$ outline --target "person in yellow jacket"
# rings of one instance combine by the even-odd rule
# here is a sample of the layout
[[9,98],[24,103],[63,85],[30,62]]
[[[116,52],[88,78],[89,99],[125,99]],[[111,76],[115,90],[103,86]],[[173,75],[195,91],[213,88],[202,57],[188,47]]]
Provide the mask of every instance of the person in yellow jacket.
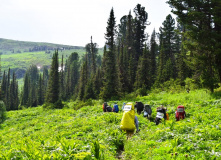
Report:
[[120,127],[121,129],[126,131],[127,132],[127,136],[130,137],[134,132],[135,128],[136,128],[138,133],[139,129],[139,126],[137,117],[135,115],[135,111],[133,103],[130,102],[128,103],[124,106],[123,112],[124,110],[123,116],[122,118]]

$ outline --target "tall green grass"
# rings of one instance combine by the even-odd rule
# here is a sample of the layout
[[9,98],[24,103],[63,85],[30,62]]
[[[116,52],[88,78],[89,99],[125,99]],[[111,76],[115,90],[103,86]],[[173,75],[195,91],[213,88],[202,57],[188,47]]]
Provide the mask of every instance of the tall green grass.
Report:
[[[154,122],[148,120],[141,115],[137,115],[139,122],[140,132],[135,134],[132,138],[127,140],[125,132],[120,130],[120,123],[123,113],[102,113],[102,101],[97,101],[93,100],[87,103],[65,102],[65,109],[45,110],[40,106],[35,108],[28,108],[23,110],[7,112],[7,119],[0,127],[0,159],[97,159],[129,159],[133,160],[142,159],[196,159],[221,159],[221,120],[220,113],[221,103],[220,96],[215,96],[204,90],[196,90],[189,93],[184,93],[175,94],[163,92],[142,97],[138,97],[127,101],[141,101],[145,103],[151,104],[153,111],[153,117],[156,117],[156,107],[162,104],[168,108],[170,119],[156,126]],[[186,106],[187,118],[176,123],[174,113],[178,105]],[[120,109],[125,100],[117,101]],[[112,106],[115,101],[111,101],[107,103]]]

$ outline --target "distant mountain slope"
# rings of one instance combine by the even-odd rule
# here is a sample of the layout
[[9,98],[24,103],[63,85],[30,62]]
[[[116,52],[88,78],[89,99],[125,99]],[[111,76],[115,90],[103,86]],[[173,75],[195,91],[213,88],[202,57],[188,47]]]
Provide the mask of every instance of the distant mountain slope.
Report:
[[22,41],[12,40],[0,38],[0,53],[3,54],[18,53],[25,52],[42,51],[53,50],[58,48],[61,49],[82,49],[85,47],[77,46],[64,45],[58,44],[48,43],[38,42],[34,42]]
[[[15,73],[17,78],[22,78],[29,67],[31,65],[36,65],[41,69],[43,65],[50,66],[51,64],[51,59],[55,49],[58,49],[59,55],[59,60],[61,63],[61,58],[63,54],[64,58],[64,62],[65,62],[69,55],[74,52],[77,52],[81,58],[85,53],[85,48],[81,46],[74,46],[57,44],[38,42],[33,42],[19,41],[0,38],[0,44],[1,64],[1,68],[2,74],[5,70],[7,72],[9,67],[11,70],[11,75],[14,71]],[[98,51],[98,55],[102,55],[103,51],[102,47]]]

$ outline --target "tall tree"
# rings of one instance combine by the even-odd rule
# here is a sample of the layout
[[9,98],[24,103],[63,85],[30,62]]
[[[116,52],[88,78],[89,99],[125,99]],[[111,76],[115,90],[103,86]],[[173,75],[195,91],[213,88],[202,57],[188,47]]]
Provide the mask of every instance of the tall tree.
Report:
[[50,103],[54,103],[58,101],[59,99],[59,80],[58,65],[59,67],[58,60],[58,50],[56,50],[54,54],[53,54],[51,67],[50,71],[50,75],[49,78],[47,91],[46,98],[46,102]]
[[139,62],[138,70],[136,76],[135,88],[137,89],[141,88],[150,89],[150,58],[149,51],[146,44],[145,45],[143,52],[143,56],[140,59],[140,64]]
[[[178,16],[178,20],[183,23],[188,31],[188,34],[191,39],[192,40],[198,43],[197,49],[202,52],[194,52],[198,54],[195,55],[198,60],[204,59],[202,67],[203,66],[211,64],[210,68],[215,72],[218,70],[219,78],[221,83],[221,42],[221,1],[219,0],[196,1],[182,0],[181,2],[174,0],[169,0],[168,2],[173,9],[172,12]],[[211,91],[213,91],[213,87],[211,87],[215,85],[214,76],[209,76],[203,80],[209,81],[214,84],[210,85]],[[209,64],[208,62],[209,57],[213,61]]]
[[112,7],[110,14],[107,24],[105,36],[106,40],[106,44],[108,48],[108,50],[106,53],[104,58],[105,58],[106,63],[104,75],[104,86],[103,86],[101,94],[100,94],[102,99],[109,99],[114,96],[118,96],[118,82],[117,78],[118,78],[117,74],[116,65],[116,57],[115,48],[115,44],[116,28],[116,23],[114,15],[114,11]]
[[145,12],[145,7],[142,7],[141,4],[137,4],[135,8],[134,7],[135,19],[135,40],[136,56],[135,56],[137,63],[139,59],[139,58],[142,54],[144,45],[144,43],[147,37],[145,33],[145,29],[147,24],[148,15],[146,11]]
[[19,101],[18,94],[18,84],[16,80],[15,72],[13,72],[12,80],[11,81],[9,91],[10,96],[9,99],[10,100],[9,104],[10,104],[9,106],[10,110],[18,110]]
[[153,85],[155,81],[156,77],[157,67],[156,63],[157,49],[156,36],[155,29],[154,29],[151,36],[150,43],[150,81],[151,85]]

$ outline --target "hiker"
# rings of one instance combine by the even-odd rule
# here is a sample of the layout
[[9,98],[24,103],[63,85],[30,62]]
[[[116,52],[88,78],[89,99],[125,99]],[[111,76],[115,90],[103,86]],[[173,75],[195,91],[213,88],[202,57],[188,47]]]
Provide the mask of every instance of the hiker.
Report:
[[163,117],[166,121],[167,117],[166,112],[167,109],[163,107],[163,104],[162,106],[157,108],[157,114],[155,120],[156,125],[158,125],[161,121]]
[[108,106],[107,102],[104,102],[103,105],[103,112],[106,112],[106,107]]
[[122,108],[122,112],[124,110],[124,106],[127,104],[124,102]]
[[116,102],[115,103],[113,107],[113,112],[118,113],[119,112],[119,108]]
[[124,111],[123,116],[121,122],[120,128],[123,130],[125,130],[127,134],[127,138],[130,138],[134,133],[135,129],[136,129],[138,133],[139,131],[139,125],[137,117],[135,115],[135,111],[133,103],[130,102],[128,103],[124,106],[124,110],[122,111]]
[[135,107],[137,109],[137,113],[140,115],[144,108],[144,106],[142,102],[136,102]]
[[149,104],[145,104],[144,107],[144,117],[147,117],[147,119],[150,119],[152,112],[152,110]]
[[186,115],[184,106],[178,106],[176,111],[175,114],[176,121],[180,121],[178,120],[183,119],[187,116]]
[[112,112],[112,107],[108,105],[106,108],[106,112]]

